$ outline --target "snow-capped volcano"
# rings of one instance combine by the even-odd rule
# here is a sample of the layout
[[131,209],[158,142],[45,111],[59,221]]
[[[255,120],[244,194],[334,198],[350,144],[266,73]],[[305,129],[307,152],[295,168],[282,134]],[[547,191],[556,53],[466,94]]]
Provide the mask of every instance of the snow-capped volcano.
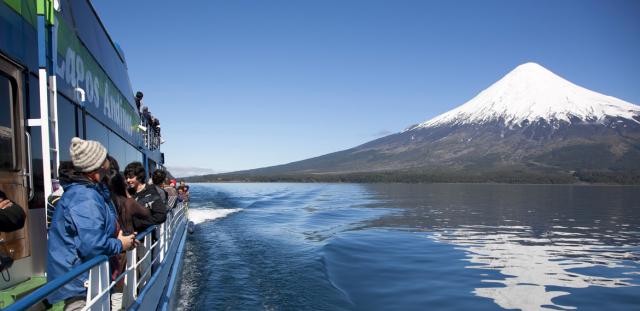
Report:
[[570,122],[577,119],[590,122],[598,122],[608,118],[623,118],[638,122],[640,114],[640,106],[635,105],[613,97],[605,95],[583,88],[568,81],[535,63],[526,63],[517,67],[501,79],[464,104],[443,114],[408,129],[410,130],[448,125],[477,124],[499,121],[510,127],[522,125],[525,120],[530,123],[543,120],[552,123],[560,121]]
[[604,182],[640,184],[640,107],[613,97],[591,91],[567,81],[535,63],[527,63],[519,66],[471,100],[455,109],[401,132],[383,137],[349,149],[305,160],[282,165],[229,174],[231,178],[266,180],[288,180],[297,176],[303,180],[339,181],[482,182],[522,182],[545,183]]

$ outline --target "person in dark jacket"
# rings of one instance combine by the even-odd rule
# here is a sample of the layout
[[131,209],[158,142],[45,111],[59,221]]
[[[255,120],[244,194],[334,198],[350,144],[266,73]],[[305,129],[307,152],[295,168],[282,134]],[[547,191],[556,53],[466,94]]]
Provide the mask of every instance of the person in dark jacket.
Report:
[[0,191],[0,232],[10,232],[21,229],[24,225],[26,217],[26,215],[22,207],[8,199],[4,192]]
[[177,190],[170,184],[169,180],[165,180],[163,183],[163,188],[167,194],[167,209],[170,210],[176,207],[177,203],[178,195]]
[[151,179],[152,183],[156,188],[157,192],[158,192],[162,199],[164,204],[167,205],[168,198],[168,194],[165,190],[163,186],[164,183],[164,179],[166,179],[166,174],[162,169],[158,169],[153,172]]
[[141,91],[137,91],[135,95],[135,101],[138,113],[141,115],[142,111],[141,110],[143,96],[144,96],[142,92]]
[[183,187],[185,192],[189,192],[190,187],[187,185],[186,184],[184,180],[181,180],[179,184],[179,187]]
[[[99,255],[112,256],[136,246],[135,235],[124,235],[121,231],[117,231],[116,211],[110,198],[110,194],[106,186],[100,182],[109,168],[106,149],[98,142],[85,140],[75,137],[71,141],[70,152],[75,171],[67,180],[60,182],[65,190],[56,207],[48,236],[47,280],[51,281],[68,272],[73,268]],[[87,271],[48,296],[48,301],[53,304],[65,300],[65,310],[79,310],[85,306],[87,289],[84,285],[88,278]]]
[[110,191],[112,200],[114,203],[116,208],[118,221],[121,226],[123,231],[128,232],[140,232],[144,230],[144,227],[136,227],[134,219],[137,219],[141,222],[152,222],[151,211],[140,204],[127,193],[127,184],[124,177],[119,171],[119,163],[112,157],[108,155],[108,159],[111,165],[111,168],[104,180]]
[[142,108],[142,118],[147,126],[150,126],[151,122],[151,114],[148,108],[148,107],[143,105]]
[[74,168],[72,161],[61,161],[58,171],[59,180],[52,180],[53,186],[53,192],[47,199],[46,217],[47,219],[47,229],[49,229],[52,221],[56,206],[60,199],[64,191],[63,187],[61,187],[62,182],[68,184],[72,182],[71,176],[77,173]]
[[[151,215],[150,210],[143,207],[128,195],[126,182],[123,176],[119,171],[119,164],[113,157],[109,156],[107,158],[111,166],[108,174],[104,177],[103,182],[108,186],[112,200],[115,205],[117,213],[117,219],[121,229],[127,234],[131,233],[135,234],[145,229],[141,227],[136,228],[134,224],[134,219],[138,219],[147,222],[151,221]],[[112,281],[125,271],[126,267],[126,254],[121,253],[110,258],[112,274]],[[111,310],[122,310],[122,301],[124,282],[124,278],[114,285],[111,295]]]
[[152,225],[163,223],[166,219],[166,207],[162,200],[162,199],[155,186],[146,184],[145,171],[143,165],[139,162],[132,162],[125,167],[124,175],[132,196],[138,203],[149,209],[151,213],[151,217],[150,221],[141,219],[134,219],[134,226],[142,228],[146,228]]

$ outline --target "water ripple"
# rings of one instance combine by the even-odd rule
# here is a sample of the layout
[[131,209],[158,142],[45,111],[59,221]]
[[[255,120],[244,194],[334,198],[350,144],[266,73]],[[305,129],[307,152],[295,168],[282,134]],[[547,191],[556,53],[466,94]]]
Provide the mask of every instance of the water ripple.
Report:
[[[586,288],[592,286],[613,288],[622,287],[639,286],[640,282],[630,276],[628,269],[639,269],[637,248],[633,246],[607,246],[593,238],[564,238],[568,236],[584,236],[584,233],[570,232],[548,232],[544,238],[533,238],[528,226],[511,226],[495,227],[466,225],[462,228],[441,230],[432,235],[434,239],[459,246],[466,252],[466,261],[475,264],[465,267],[471,269],[491,269],[499,271],[506,278],[502,279],[484,279],[483,282],[500,284],[501,286],[477,288],[472,292],[481,297],[493,299],[495,303],[506,309],[535,310],[558,310],[547,308],[551,306],[562,309],[575,309],[575,306],[567,306],[554,303],[552,299],[571,293],[560,290],[549,290],[550,286],[566,288]],[[603,277],[579,273],[586,268],[617,269],[613,271],[599,271],[600,274],[613,274],[618,276]],[[580,230],[590,230],[593,228],[576,228]],[[493,232],[486,229],[501,229]]]

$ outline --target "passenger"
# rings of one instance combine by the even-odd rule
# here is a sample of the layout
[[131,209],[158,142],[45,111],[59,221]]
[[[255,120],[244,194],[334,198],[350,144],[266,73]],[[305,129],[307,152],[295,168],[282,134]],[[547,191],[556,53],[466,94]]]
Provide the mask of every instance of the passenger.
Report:
[[167,201],[167,207],[168,209],[172,209],[176,207],[178,197],[178,193],[176,189],[175,188],[175,183],[171,184],[169,180],[167,178],[164,183],[164,189],[167,193],[168,196]]
[[[18,230],[24,226],[26,215],[22,207],[10,200],[3,191],[0,190],[0,232],[10,232]],[[0,250],[0,273],[11,267],[13,263],[13,258],[8,255],[4,251]]]
[[145,171],[143,165],[139,162],[132,162],[126,166],[124,173],[129,188],[129,192],[137,202],[150,210],[151,214],[151,221],[148,221],[134,218],[134,223],[137,228],[146,228],[152,225],[163,223],[166,219],[166,208],[163,203],[162,200],[155,187],[147,186],[145,182]]
[[151,217],[151,211],[140,204],[136,200],[131,197],[127,191],[127,184],[123,175],[119,173],[119,164],[113,157],[109,156],[108,158],[112,166],[105,180],[105,182],[108,186],[111,193],[111,197],[116,207],[117,217],[124,232],[142,232],[146,227],[136,227],[134,219],[137,219],[143,222],[149,222],[153,221]]
[[135,101],[137,109],[137,110],[140,116],[142,113],[141,107],[142,105],[142,99],[144,95],[143,94],[141,91],[137,91],[135,95]]
[[47,208],[46,212],[47,222],[47,229],[50,228],[56,206],[64,192],[64,190],[60,183],[71,183],[72,181],[70,178],[71,175],[75,174],[74,166],[72,161],[61,161],[58,172],[59,180],[57,182],[53,181],[52,182],[53,193],[47,198]]
[[180,183],[180,187],[183,187],[185,191],[185,192],[189,192],[190,187],[187,185],[186,184],[184,180],[181,180]]
[[5,193],[0,190],[0,232],[9,232],[18,230],[24,226],[24,221],[26,220],[27,216],[22,208],[17,204],[10,200]]
[[[107,185],[111,194],[111,198],[116,207],[118,223],[125,234],[129,233],[136,234],[136,231],[140,232],[145,229],[135,227],[133,219],[139,219],[151,221],[151,215],[150,211],[139,204],[133,199],[129,197],[126,189],[127,187],[124,177],[119,172],[119,164],[112,156],[107,156],[111,166],[108,174],[105,176],[104,181]],[[110,258],[110,262],[112,271],[112,281],[125,271],[126,267],[126,254],[121,253]],[[111,294],[111,310],[122,310],[122,299],[124,284],[124,278],[121,281],[115,284]]]
[[178,200],[179,202],[188,203],[190,199],[190,195],[188,191],[183,187],[178,187]]
[[168,195],[163,186],[164,179],[166,178],[166,173],[162,170],[158,169],[153,172],[151,180],[152,181],[152,185],[156,187],[156,189],[167,209],[169,209],[167,204],[168,200]]
[[151,125],[154,130],[155,133],[158,134],[159,134],[160,128],[160,120],[153,116],[151,116]]
[[147,106],[142,106],[142,118],[147,125],[151,124],[150,123],[150,121],[151,115]]
[[177,192],[178,190],[178,202],[185,202],[185,192],[183,187],[178,187]]
[[15,231],[20,229],[24,226],[26,215],[22,207],[15,203],[10,200],[3,191],[0,190],[0,232],[10,232]]
[[[113,256],[125,250],[134,248],[137,243],[133,234],[125,235],[121,230],[117,230],[116,211],[110,199],[110,194],[106,186],[101,183],[102,179],[108,172],[110,165],[107,159],[107,151],[99,142],[86,140],[75,137],[71,140],[70,152],[75,171],[69,176],[69,180],[62,183],[65,191],[57,204],[48,237],[47,278],[49,282],[68,272],[73,268],[99,255]],[[47,300],[53,304],[64,300],[66,310],[80,310],[86,305],[86,290],[85,283],[88,279],[88,270],[50,295]]]
[[156,148],[160,148],[159,147],[161,143],[160,122],[159,119],[155,118],[153,120],[154,139],[154,143]]
[[52,188],[53,192],[49,196],[47,199],[47,207],[46,212],[47,226],[47,230],[51,226],[51,222],[53,218],[53,214],[56,206],[63,193],[63,190],[59,183],[59,181],[55,179],[52,179]]

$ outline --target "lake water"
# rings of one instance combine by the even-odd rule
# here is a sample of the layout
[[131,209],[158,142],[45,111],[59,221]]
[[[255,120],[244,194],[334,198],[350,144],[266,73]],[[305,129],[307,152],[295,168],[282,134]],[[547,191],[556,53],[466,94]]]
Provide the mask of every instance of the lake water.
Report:
[[445,184],[278,184],[198,184],[192,186],[189,218],[197,224],[196,230],[188,239],[179,303],[182,310],[573,310],[640,310],[640,187],[596,186]]

